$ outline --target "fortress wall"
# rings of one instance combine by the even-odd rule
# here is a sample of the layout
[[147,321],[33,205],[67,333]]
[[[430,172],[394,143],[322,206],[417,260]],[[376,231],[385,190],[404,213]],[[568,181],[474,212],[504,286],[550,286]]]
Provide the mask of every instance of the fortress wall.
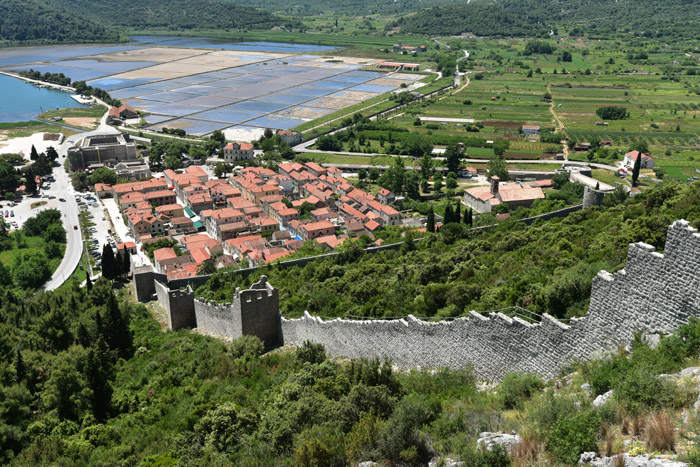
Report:
[[[474,312],[465,317],[449,321],[427,322],[412,317],[396,320],[355,320],[337,319],[326,321],[307,313],[300,319],[280,318],[278,292],[263,278],[248,290],[237,290],[231,303],[218,305],[204,300],[193,300],[197,327],[211,334],[235,338],[245,335],[257,335],[269,346],[279,344],[300,345],[306,340],[324,344],[330,354],[337,357],[390,359],[396,365],[404,368],[463,367],[471,364],[480,379],[497,381],[510,372],[531,372],[547,378],[555,376],[570,361],[591,359],[602,352],[630,343],[636,332],[655,333],[672,331],[693,316],[700,316],[700,235],[684,221],[677,221],[669,228],[664,256],[648,245],[640,243],[630,245],[625,269],[613,275],[603,270],[593,280],[589,311],[585,317],[572,320],[566,324],[546,314],[539,323],[530,323],[498,313],[487,316]],[[173,302],[173,295],[158,283],[158,301]],[[171,303],[168,309],[173,316]]]
[[189,286],[185,289],[172,290],[165,284],[158,281],[154,281],[158,301],[164,308],[168,316],[168,325],[170,329],[175,330],[183,328],[191,328],[196,326],[193,299],[194,301],[194,292]]
[[594,280],[589,311],[586,316],[565,324],[546,314],[540,323],[532,324],[500,314],[492,314],[486,317],[473,312],[467,318],[438,322],[426,322],[410,317],[405,320],[383,321],[379,320],[355,321],[340,319],[325,321],[307,314],[299,319],[281,319],[284,344],[299,345],[306,339],[324,344],[332,356],[389,358],[400,367],[432,367],[443,366],[454,368],[472,365],[480,379],[498,380],[511,371],[532,372],[548,378],[555,376],[562,367],[571,361],[590,358],[598,353],[629,343],[636,332],[670,332],[693,316],[700,316],[700,235],[684,221],[677,221],[669,229],[665,255],[654,252],[653,247],[641,243],[630,245],[626,269],[612,275],[602,270]]

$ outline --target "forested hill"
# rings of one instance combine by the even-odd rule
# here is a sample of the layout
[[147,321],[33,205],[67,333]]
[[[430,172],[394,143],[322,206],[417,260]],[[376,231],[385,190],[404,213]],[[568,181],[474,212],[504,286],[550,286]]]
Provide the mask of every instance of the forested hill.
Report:
[[502,35],[507,36],[544,35],[562,28],[575,35],[609,35],[613,33],[631,33],[636,35],[652,37],[698,37],[700,20],[697,14],[700,9],[700,0],[481,0],[474,0],[470,3],[451,6],[440,6],[427,9],[413,16],[401,18],[391,26],[400,26],[402,32],[441,35],[453,35],[469,32],[482,36]]
[[280,13],[298,15],[316,15],[320,14],[329,15],[369,15],[373,14],[390,15],[399,15],[417,11],[434,6],[455,5],[459,0],[348,0],[340,2],[330,2],[326,0],[236,0],[237,3]]
[[17,43],[52,43],[103,42],[116,41],[120,38],[118,33],[103,26],[86,20],[81,16],[69,14],[59,8],[49,5],[39,0],[0,0],[0,43],[12,44]]
[[269,12],[218,0],[120,0],[116,2],[112,0],[46,0],[51,4],[61,8],[70,13],[87,18],[100,24],[141,29],[161,28],[170,30],[193,29],[245,29],[268,29],[274,26],[299,26],[298,22],[281,18]]

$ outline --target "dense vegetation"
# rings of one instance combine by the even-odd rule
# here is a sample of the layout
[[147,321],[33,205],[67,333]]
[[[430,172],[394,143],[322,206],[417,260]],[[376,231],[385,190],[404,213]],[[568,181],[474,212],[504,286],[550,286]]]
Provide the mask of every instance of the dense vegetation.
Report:
[[58,210],[53,209],[43,211],[26,221],[21,230],[10,231],[4,221],[0,220],[0,289],[5,290],[15,289],[20,290],[28,289],[33,290],[40,286],[49,278],[60,262],[65,248],[66,234],[61,221],[61,215]]
[[244,28],[259,29],[268,29],[272,27],[285,25],[289,27],[298,26],[299,23],[294,20],[285,20],[269,12],[218,0],[149,0],[145,2],[137,0],[123,0],[119,2],[118,11],[114,11],[113,2],[107,0],[46,0],[51,4],[63,9],[68,13],[81,16],[105,25],[143,29],[150,28],[159,28],[171,30]]
[[609,197],[612,207],[591,209],[574,213],[565,218],[527,226],[512,220],[486,232],[468,232],[463,224],[450,224],[416,244],[407,241],[401,250],[365,255],[358,244],[346,242],[337,257],[311,263],[303,269],[268,267],[245,279],[223,272],[217,274],[197,293],[208,298],[228,300],[235,285],[244,287],[265,273],[272,284],[279,288],[282,313],[288,316],[298,316],[305,310],[324,317],[342,316],[346,314],[373,317],[414,315],[419,316],[459,316],[470,310],[489,310],[518,305],[539,313],[546,312],[559,317],[579,316],[585,313],[592,279],[599,270],[615,271],[624,266],[628,243],[643,241],[663,250],[667,228],[674,219],[686,218],[695,226],[700,226],[699,183],[686,186],[676,184],[663,186],[625,201],[625,194]]
[[392,26],[400,26],[402,32],[442,35],[452,35],[470,32],[482,36],[545,36],[551,33],[569,31],[572,35],[607,36],[623,33],[647,37],[698,37],[698,18],[688,13],[700,9],[700,2],[696,0],[673,0],[661,2],[653,0],[594,0],[583,2],[576,0],[475,0],[469,3],[431,8],[411,16],[401,18]]
[[[449,456],[471,466],[510,466],[512,461],[503,450],[478,452],[475,441],[480,431],[517,431],[524,439],[511,453],[518,465],[573,465],[584,450],[604,453],[674,451],[676,444],[672,421],[677,411],[691,407],[698,389],[691,384],[671,384],[656,376],[695,364],[700,346],[700,325],[696,320],[662,341],[654,351],[637,339],[629,356],[623,352],[592,363],[572,365],[570,376],[549,384],[532,375],[510,374],[493,390],[477,391],[477,380],[469,369],[397,372],[386,362],[354,360],[340,362],[327,359],[322,346],[308,343],[293,351],[286,349],[264,354],[262,342],[251,336],[228,343],[188,331],[164,332],[143,305],[128,304],[124,291],[115,293],[111,283],[103,279],[82,288],[75,282],[59,290],[21,299],[5,291],[0,313],[0,462],[6,465],[242,465],[349,465],[363,460],[388,461],[393,465],[425,465],[433,456]],[[593,409],[591,399],[612,388],[615,392],[608,404]],[[698,429],[694,418],[682,426],[681,436]],[[685,457],[697,459],[695,447]],[[622,441],[633,440],[627,448]]]
[[69,14],[63,10],[40,0],[0,0],[0,43],[64,43],[87,42],[111,42],[118,41],[120,37],[117,31],[108,29],[103,25],[86,20],[83,15]]

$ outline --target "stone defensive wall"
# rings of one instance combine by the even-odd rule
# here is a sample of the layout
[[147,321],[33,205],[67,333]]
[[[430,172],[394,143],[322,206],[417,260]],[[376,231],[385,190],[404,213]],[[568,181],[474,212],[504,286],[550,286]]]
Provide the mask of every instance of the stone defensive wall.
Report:
[[669,228],[664,255],[655,252],[652,246],[641,243],[629,245],[626,269],[613,275],[602,270],[594,280],[588,315],[565,324],[546,314],[540,322],[535,324],[496,313],[486,316],[473,312],[467,317],[450,321],[426,322],[410,316],[406,319],[387,321],[375,320],[359,321],[340,319],[325,321],[307,314],[299,319],[280,319],[284,344],[299,345],[305,340],[322,343],[331,355],[349,357],[388,358],[399,367],[442,367],[459,368],[471,364],[480,379],[497,380],[512,371],[535,373],[543,377],[553,377],[569,362],[589,359],[603,352],[631,342],[635,333],[669,333],[693,316],[700,316],[700,235],[685,221],[677,221]]
[[589,310],[586,316],[564,323],[546,314],[536,323],[498,313],[487,315],[471,311],[467,317],[435,322],[424,321],[411,316],[394,320],[359,320],[337,319],[326,321],[308,314],[298,319],[286,319],[280,316],[278,291],[263,277],[248,290],[236,290],[232,303],[220,304],[195,298],[191,288],[175,291],[156,281],[157,296],[168,312],[172,329],[194,326],[210,334],[235,338],[245,335],[257,335],[270,347],[278,345],[300,345],[306,340],[323,344],[332,356],[338,357],[390,359],[394,365],[404,368],[464,367],[471,364],[481,380],[499,380],[509,372],[531,372],[546,378],[554,377],[568,362],[587,360],[631,342],[636,333],[654,334],[671,332],[694,316],[700,317],[700,234],[685,221],[677,221],[669,227],[664,254],[657,253],[652,246],[640,243],[629,245],[626,268],[613,275],[603,270],[593,280]]

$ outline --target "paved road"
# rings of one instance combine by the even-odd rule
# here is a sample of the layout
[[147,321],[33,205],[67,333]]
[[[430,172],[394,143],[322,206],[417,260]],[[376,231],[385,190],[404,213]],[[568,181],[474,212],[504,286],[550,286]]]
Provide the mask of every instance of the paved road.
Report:
[[68,149],[74,145],[78,140],[85,136],[103,134],[115,134],[119,132],[106,124],[106,113],[97,130],[71,136],[65,140],[58,150],[59,156],[58,162],[62,167],[54,167],[54,179],[52,190],[58,198],[65,198],[66,202],[61,202],[59,207],[62,213],[63,226],[66,231],[67,241],[65,255],[59,266],[50,279],[39,290],[54,290],[64,283],[78,266],[84,247],[80,229],[74,229],[75,225],[79,226],[79,211],[74,189],[71,184],[69,175],[62,166],[66,159]]

